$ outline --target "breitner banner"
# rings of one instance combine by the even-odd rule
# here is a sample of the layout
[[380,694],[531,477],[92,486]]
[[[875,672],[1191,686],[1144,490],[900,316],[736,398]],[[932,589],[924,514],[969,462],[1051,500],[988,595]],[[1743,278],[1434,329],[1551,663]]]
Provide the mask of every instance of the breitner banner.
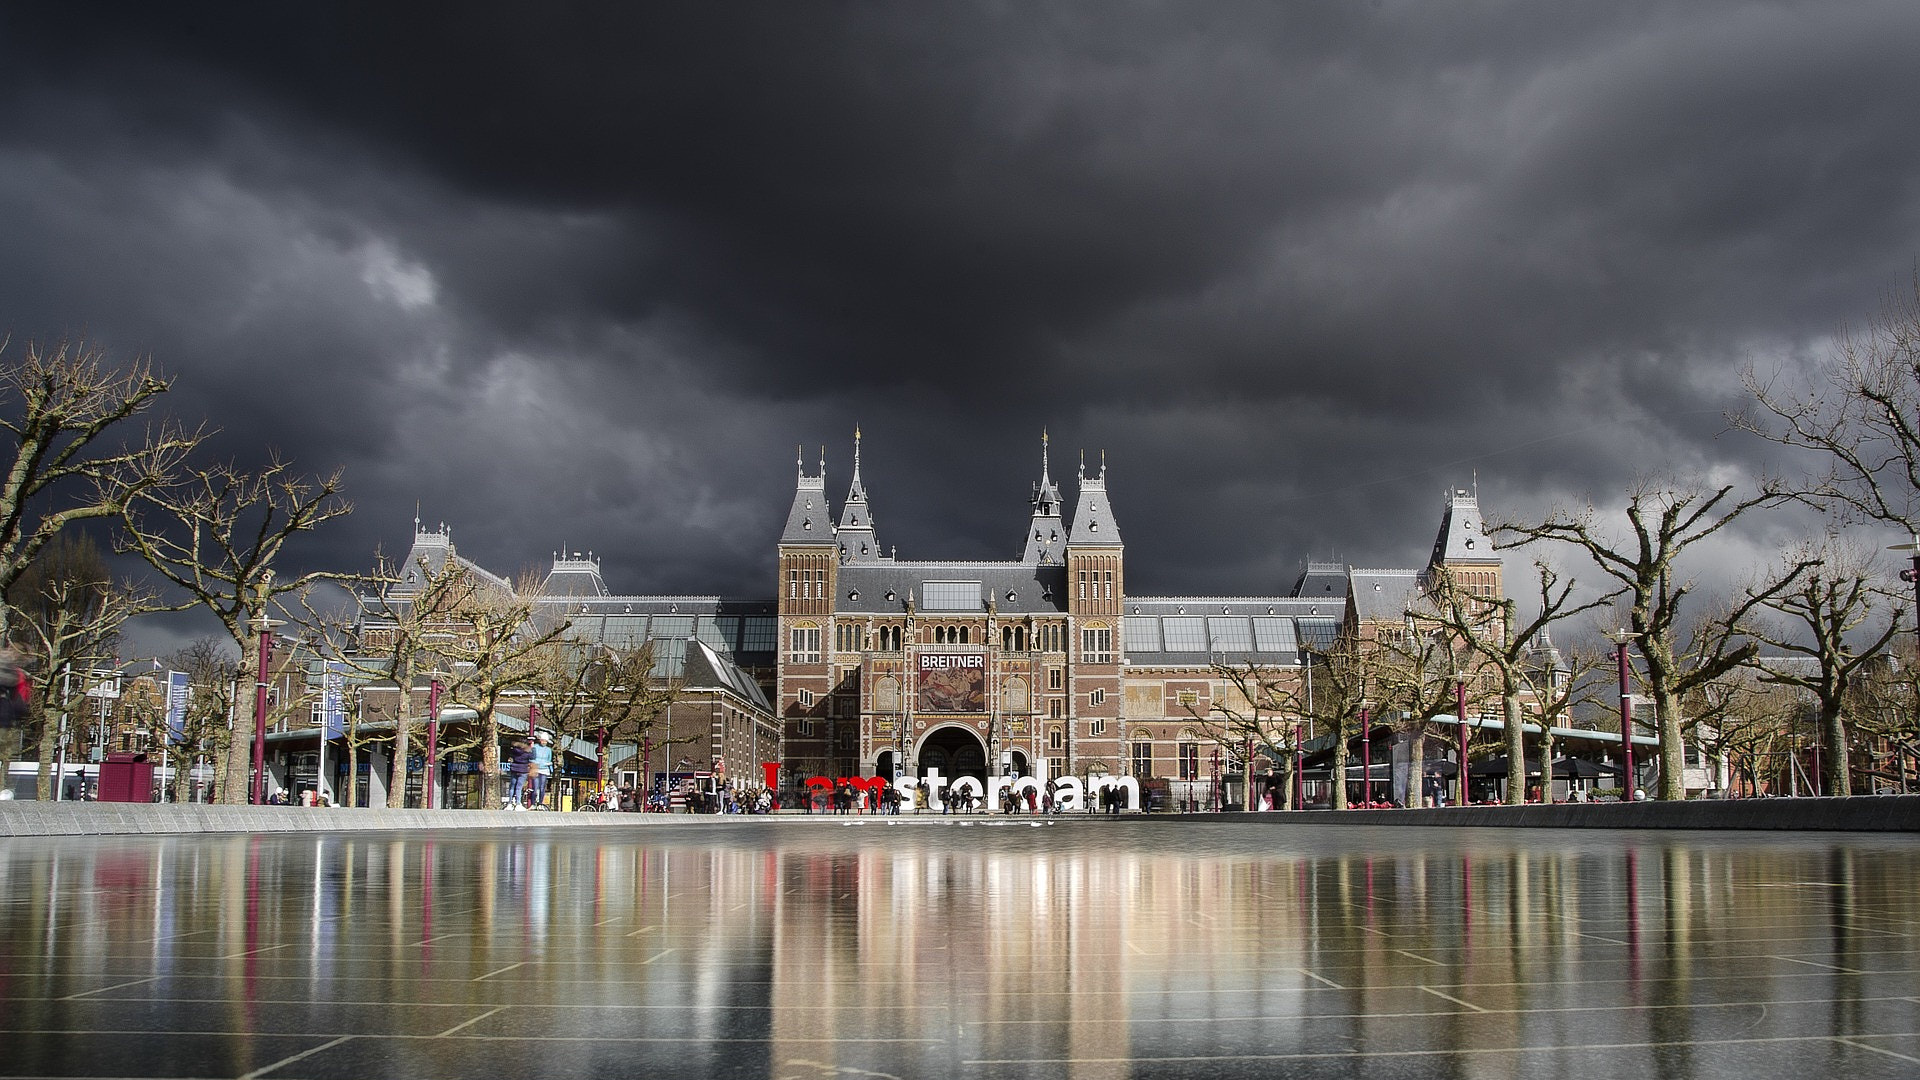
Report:
[[986,711],[986,660],[984,652],[950,653],[920,653],[917,708],[922,713],[973,713]]

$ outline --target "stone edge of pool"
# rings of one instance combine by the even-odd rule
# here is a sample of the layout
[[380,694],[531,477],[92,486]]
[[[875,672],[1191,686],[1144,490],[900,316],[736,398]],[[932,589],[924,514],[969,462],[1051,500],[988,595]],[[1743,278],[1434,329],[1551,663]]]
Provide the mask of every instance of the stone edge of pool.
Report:
[[[665,825],[723,826],[751,822],[829,825],[862,822],[898,824],[996,820],[998,815],[960,819],[932,814],[877,818],[790,814],[760,817],[633,814],[458,811],[50,802],[0,800],[0,836],[114,835],[186,833],[251,833],[544,828],[581,826],[654,827]],[[1075,814],[1067,818],[1136,825],[1250,823],[1273,827],[1392,826],[1689,830],[1903,832],[1920,830],[1920,795],[1837,798],[1790,798],[1505,807],[1455,807],[1419,810],[1331,811],[1130,815],[1116,819]]]

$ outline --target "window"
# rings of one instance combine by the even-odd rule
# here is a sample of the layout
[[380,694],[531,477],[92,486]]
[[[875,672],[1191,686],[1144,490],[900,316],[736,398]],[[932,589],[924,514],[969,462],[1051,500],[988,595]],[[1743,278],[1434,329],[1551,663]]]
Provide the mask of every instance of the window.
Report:
[[1112,630],[1104,626],[1095,626],[1082,629],[1082,661],[1092,663],[1112,663]]
[[1113,578],[1112,571],[1104,571],[1104,599],[1111,600],[1113,597]]
[[835,651],[840,652],[857,652],[863,649],[864,629],[861,625],[852,623],[838,623],[835,628]]
[[1178,745],[1178,777],[1183,780],[1196,780],[1200,778],[1199,763],[1199,745],[1191,742],[1183,742]]
[[1048,778],[1052,780],[1060,780],[1066,773],[1066,761],[1064,757],[1047,757]]
[[816,699],[813,690],[802,688],[797,690],[796,695],[796,699],[799,705],[806,708],[811,708],[814,704]]
[[1166,651],[1173,652],[1204,653],[1208,651],[1204,618],[1187,616],[1189,617],[1167,617],[1161,619]]
[[803,623],[790,628],[790,662],[818,664],[821,659],[821,631],[817,625],[810,623]]
[[1055,725],[1048,730],[1048,748],[1052,751],[1058,751],[1064,749],[1065,738],[1063,729]]
[[814,722],[810,719],[799,719],[793,722],[793,728],[795,735],[803,737],[811,737],[814,733]]
[[1048,700],[1048,714],[1051,719],[1062,719],[1065,715],[1065,704],[1064,699],[1055,697]]
[[978,611],[982,609],[982,587],[980,581],[924,581],[922,588],[922,607],[928,611]]
[[324,699],[314,701],[310,704],[309,727],[324,727],[327,719]]
[[1099,706],[1105,703],[1105,693],[1104,689],[1094,689],[1089,692],[1089,701],[1092,706]]
[[1057,666],[1047,668],[1047,689],[1054,691],[1064,690],[1064,668]]
[[1144,740],[1134,742],[1131,747],[1132,773],[1137,778],[1145,779],[1153,777],[1153,747],[1151,742]]
[[1104,736],[1106,729],[1106,720],[1103,718],[1094,718],[1089,721],[1089,732],[1090,736]]

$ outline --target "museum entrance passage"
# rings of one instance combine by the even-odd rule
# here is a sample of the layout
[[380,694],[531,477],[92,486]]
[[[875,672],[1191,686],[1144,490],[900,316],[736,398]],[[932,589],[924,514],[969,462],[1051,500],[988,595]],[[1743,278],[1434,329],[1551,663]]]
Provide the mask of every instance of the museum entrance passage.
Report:
[[932,770],[937,769],[943,778],[955,779],[971,775],[984,785],[988,776],[985,746],[977,735],[964,727],[946,725],[930,733],[922,740],[916,758],[918,775],[925,776]]

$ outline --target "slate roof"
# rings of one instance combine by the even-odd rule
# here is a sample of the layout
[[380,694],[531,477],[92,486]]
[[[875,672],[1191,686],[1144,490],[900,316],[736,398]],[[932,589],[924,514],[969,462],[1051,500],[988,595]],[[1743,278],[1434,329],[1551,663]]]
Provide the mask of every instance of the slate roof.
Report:
[[[1067,611],[1067,583],[1065,567],[1057,565],[1044,566],[1011,562],[888,562],[872,565],[848,564],[838,570],[839,595],[834,599],[836,612],[876,614],[904,614],[910,596],[918,617],[933,617],[943,612],[958,614],[987,612],[989,601],[1000,615],[1059,614]],[[933,600],[929,600],[928,582],[936,583]]]
[[1401,619],[1423,594],[1423,571],[1408,569],[1356,569],[1351,571],[1352,604],[1357,618],[1360,622]]
[[1108,501],[1105,485],[1104,464],[1099,475],[1090,477],[1083,474],[1079,477],[1079,492],[1068,534],[1068,543],[1074,546],[1122,547],[1122,541]]
[[1484,525],[1475,494],[1467,489],[1455,489],[1446,508],[1430,565],[1445,563],[1467,563],[1498,564],[1502,558],[1493,548],[1491,539],[1485,535]]
[[1301,662],[1303,647],[1326,648],[1336,640],[1344,620],[1345,602],[1293,597],[1136,597],[1128,599],[1122,624],[1126,665],[1134,667],[1203,667],[1213,663],[1295,666]]
[[830,546],[835,544],[833,522],[825,488],[825,468],[823,459],[818,476],[805,475],[803,463],[799,467],[794,498],[779,543],[784,545]]

